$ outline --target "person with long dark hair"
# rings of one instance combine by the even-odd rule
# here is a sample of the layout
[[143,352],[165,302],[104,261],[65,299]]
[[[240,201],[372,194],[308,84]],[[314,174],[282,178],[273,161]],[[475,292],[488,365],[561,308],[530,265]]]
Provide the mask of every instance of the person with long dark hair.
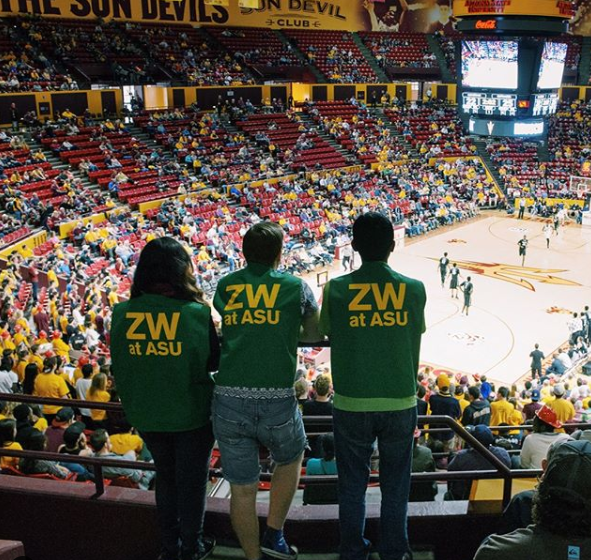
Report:
[[156,498],[162,545],[161,560],[187,560],[202,560],[210,555],[215,545],[215,539],[203,536],[203,526],[210,455],[214,441],[211,425],[211,405],[213,382],[209,373],[217,369],[219,358],[219,343],[209,308],[197,286],[191,259],[182,245],[172,238],[162,237],[150,241],[141,252],[134,277],[129,301],[116,305],[113,312],[111,334],[112,370],[128,421],[139,430],[154,459],[157,474]]

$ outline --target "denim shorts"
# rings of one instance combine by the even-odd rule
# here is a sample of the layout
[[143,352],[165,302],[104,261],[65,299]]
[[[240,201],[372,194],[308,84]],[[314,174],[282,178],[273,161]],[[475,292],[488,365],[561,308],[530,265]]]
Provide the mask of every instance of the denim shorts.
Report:
[[231,484],[246,485],[258,482],[260,473],[259,448],[261,444],[270,451],[273,462],[277,465],[288,465],[299,459],[305,449],[306,437],[302,419],[295,397],[264,399],[228,396],[214,393],[213,402],[213,429],[221,454],[223,475]]

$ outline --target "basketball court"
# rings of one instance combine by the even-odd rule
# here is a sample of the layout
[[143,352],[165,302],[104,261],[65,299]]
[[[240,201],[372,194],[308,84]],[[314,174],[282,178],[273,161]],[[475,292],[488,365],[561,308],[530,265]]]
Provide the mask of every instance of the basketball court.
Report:
[[[502,217],[496,213],[461,226],[443,229],[440,233],[421,238],[395,250],[389,263],[401,273],[420,279],[425,283],[428,299],[426,312],[427,330],[422,343],[421,363],[454,372],[486,374],[489,379],[509,385],[525,375],[529,368],[529,354],[537,341],[547,356],[568,339],[567,321],[571,312],[580,312],[585,305],[591,305],[591,229],[572,224],[560,228],[558,235],[553,235],[548,250],[542,229],[545,222],[535,219],[520,220]],[[445,288],[441,288],[438,261],[446,251],[452,263],[457,263],[462,273],[460,282],[471,276],[474,288],[469,316],[462,315],[463,297],[452,299],[448,279]],[[517,243],[526,234],[529,240],[525,264],[522,268]],[[334,268],[329,277],[341,274]],[[321,289],[314,286],[318,296]]]

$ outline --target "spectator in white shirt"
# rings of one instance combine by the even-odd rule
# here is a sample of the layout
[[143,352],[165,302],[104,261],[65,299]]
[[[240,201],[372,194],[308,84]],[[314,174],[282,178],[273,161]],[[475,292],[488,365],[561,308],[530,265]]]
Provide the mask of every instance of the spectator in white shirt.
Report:
[[18,382],[18,378],[17,374],[11,371],[12,364],[10,359],[3,358],[0,363],[0,392],[5,393],[13,393],[13,385]]

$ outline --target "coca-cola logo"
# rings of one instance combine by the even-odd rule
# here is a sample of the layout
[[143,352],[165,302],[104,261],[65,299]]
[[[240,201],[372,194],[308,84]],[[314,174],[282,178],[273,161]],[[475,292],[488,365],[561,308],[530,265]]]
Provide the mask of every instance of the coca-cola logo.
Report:
[[477,20],[475,26],[476,29],[496,29],[497,25],[497,24],[496,20]]

